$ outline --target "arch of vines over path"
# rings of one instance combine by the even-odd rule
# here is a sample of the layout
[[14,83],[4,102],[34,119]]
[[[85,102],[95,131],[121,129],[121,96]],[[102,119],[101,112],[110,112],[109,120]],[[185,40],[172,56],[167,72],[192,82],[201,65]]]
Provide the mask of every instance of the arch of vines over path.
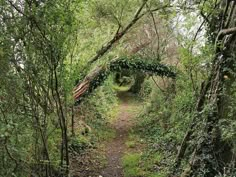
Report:
[[77,105],[81,102],[82,98],[86,96],[103,83],[107,77],[108,77],[111,72],[118,72],[123,70],[127,70],[143,72],[148,74],[152,74],[164,77],[164,76],[175,79],[176,75],[176,73],[169,67],[163,64],[157,63],[148,63],[141,59],[123,58],[117,58],[119,59],[114,59],[108,64],[104,66],[100,66],[95,68],[92,72],[87,75],[82,82],[79,82],[73,91],[73,95],[75,100],[75,104]]
[[[74,174],[85,177],[89,174],[91,176],[117,177],[125,177],[124,169],[122,163],[122,159],[126,152],[127,153],[126,143],[128,140],[129,134],[131,129],[134,125],[134,119],[137,111],[140,107],[140,103],[138,104],[136,103],[135,96],[128,92],[118,92],[118,97],[120,100],[119,109],[119,113],[115,119],[110,125],[115,132],[115,137],[111,140],[107,142],[100,142],[106,148],[102,149],[100,148],[96,151],[105,151],[105,154],[107,163],[104,167],[100,167],[92,162],[94,157],[86,157],[91,158],[91,162],[83,165],[85,167],[80,167],[78,171],[74,170]],[[87,97],[108,78],[109,74],[116,72],[122,72],[127,71],[143,73],[150,75],[156,75],[162,77],[166,77],[176,79],[176,74],[172,68],[166,65],[158,63],[147,63],[144,59],[138,58],[117,58],[110,61],[107,65],[99,66],[93,70],[85,77],[83,81],[79,82],[73,91],[73,95],[75,100],[75,105],[78,106],[83,100],[87,95]],[[78,168],[76,164],[78,164],[77,160],[73,160],[72,163],[73,170],[74,169]],[[87,172],[83,172],[82,168],[87,168]],[[129,111],[131,108],[132,112]]]

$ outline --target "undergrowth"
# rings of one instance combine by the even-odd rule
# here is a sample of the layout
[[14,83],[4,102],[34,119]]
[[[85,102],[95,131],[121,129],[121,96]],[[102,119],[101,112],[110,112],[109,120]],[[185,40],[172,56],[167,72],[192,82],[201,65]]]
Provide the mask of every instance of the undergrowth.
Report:
[[99,142],[115,137],[115,133],[113,129],[109,125],[112,120],[116,117],[118,110],[118,100],[116,96],[116,92],[113,88],[113,82],[112,77],[109,77],[107,81],[105,82],[103,86],[98,89],[89,97],[84,101],[78,109],[78,116],[76,122],[76,136],[72,140],[71,147],[77,146],[78,149],[84,149],[93,147],[95,148]]
[[[171,169],[171,164],[173,164],[183,136],[191,119],[191,110],[195,101],[191,87],[185,86],[190,83],[181,81],[181,80],[176,83],[175,92],[171,86],[165,89],[165,93],[156,87],[156,83],[151,79],[144,81],[143,87],[139,95],[142,95],[143,99],[144,108],[140,115],[137,118],[137,125],[131,133],[129,140],[126,144],[128,148],[134,148],[141,147],[142,154],[137,155],[136,153],[132,152],[124,157],[123,164],[125,171],[125,176],[130,177],[144,176],[147,177],[167,177]],[[136,176],[132,174],[136,171],[137,172]],[[127,165],[127,163],[131,163],[133,165]],[[180,118],[185,117],[185,120]],[[178,95],[174,93],[179,92]]]

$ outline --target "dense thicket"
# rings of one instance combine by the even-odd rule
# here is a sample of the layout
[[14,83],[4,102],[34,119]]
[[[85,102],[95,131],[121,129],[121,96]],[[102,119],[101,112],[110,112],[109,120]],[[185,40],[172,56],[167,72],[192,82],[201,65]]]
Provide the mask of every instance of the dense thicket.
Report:
[[70,113],[69,106],[71,97],[68,93],[71,88],[71,82],[69,79],[73,71],[69,71],[69,68],[65,68],[65,61],[71,49],[74,45],[72,41],[77,27],[75,17],[76,4],[69,1],[22,1],[16,2],[3,0],[1,3],[1,94],[1,153],[2,159],[1,163],[1,176],[24,176],[29,173],[33,175],[46,176],[50,176],[57,173],[60,174],[67,173],[69,163],[67,117]]
[[[68,176],[72,174],[71,165],[76,152],[78,157],[89,149],[96,147],[100,140],[113,135],[107,124],[114,115],[117,99],[114,89],[114,75],[109,71],[118,71],[118,75],[128,77],[131,81],[131,91],[143,98],[145,107],[142,113],[138,118],[139,122],[136,134],[143,142],[137,142],[137,146],[145,144],[138,168],[143,169],[145,176],[194,176],[198,177],[229,176],[235,176],[235,155],[236,149],[235,138],[236,126],[235,115],[236,111],[235,76],[236,42],[236,1],[232,0],[165,1],[151,0],[122,0],[118,1],[98,0],[22,0],[18,1],[8,0],[0,0],[0,115],[0,176]],[[81,94],[73,95],[73,89],[77,83],[85,83],[86,87],[82,87],[82,96],[87,89],[87,78],[91,84],[86,97],[79,107],[74,104]],[[177,76],[163,64],[171,65],[177,72]],[[139,70],[149,72],[156,72],[160,77],[145,74]],[[96,86],[102,86],[92,93]],[[115,62],[113,58],[123,58]],[[137,72],[129,72],[133,68]],[[164,76],[172,77],[172,79],[165,78]]]

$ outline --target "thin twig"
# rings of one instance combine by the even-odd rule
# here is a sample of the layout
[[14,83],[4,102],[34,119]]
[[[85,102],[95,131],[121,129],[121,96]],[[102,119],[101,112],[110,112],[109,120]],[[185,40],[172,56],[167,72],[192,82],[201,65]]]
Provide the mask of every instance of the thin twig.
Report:
[[90,64],[95,62],[96,61],[108,51],[113,45],[115,43],[124,36],[127,31],[141,18],[140,14],[142,10],[148,1],[149,0],[145,0],[141,6],[137,11],[134,17],[131,21],[124,29],[124,30],[118,33],[120,26],[120,24],[117,31],[114,37],[104,46],[99,50],[98,50],[96,55],[89,61]]
[[164,93],[165,91],[160,87],[156,81],[153,76],[151,77],[155,84],[160,90],[160,91]]

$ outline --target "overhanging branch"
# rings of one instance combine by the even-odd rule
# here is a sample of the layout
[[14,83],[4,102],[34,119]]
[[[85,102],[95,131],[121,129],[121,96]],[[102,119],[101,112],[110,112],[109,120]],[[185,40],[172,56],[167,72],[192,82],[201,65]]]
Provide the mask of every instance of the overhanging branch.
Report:
[[113,38],[104,46],[95,53],[97,53],[89,62],[89,64],[91,64],[98,60],[101,57],[110,49],[111,49],[113,45],[123,37],[133,26],[136,22],[149,12],[154,12],[171,6],[169,5],[163,5],[165,6],[155,8],[143,13],[141,13],[146,4],[147,4],[148,0],[145,0],[141,6],[140,7],[135,14],[133,18],[125,28],[121,31],[117,30],[117,31]]
[[218,35],[219,37],[222,36],[231,34],[236,32],[236,27],[234,27],[232,28],[224,29],[220,31]]
[[224,36],[229,35],[235,33],[236,33],[236,27],[231,27],[233,28],[223,29],[218,33],[218,34],[215,41],[215,50],[217,48],[218,42],[222,40],[224,37]]
[[99,50],[98,50],[96,55],[88,62],[91,63],[92,63],[96,61],[108,51],[113,45],[113,44],[123,37],[128,30],[143,16],[140,16],[140,14],[142,10],[148,1],[149,0],[145,0],[137,11],[135,15],[134,16],[134,17],[126,27],[121,32],[117,31],[117,32],[113,38],[104,46]]

